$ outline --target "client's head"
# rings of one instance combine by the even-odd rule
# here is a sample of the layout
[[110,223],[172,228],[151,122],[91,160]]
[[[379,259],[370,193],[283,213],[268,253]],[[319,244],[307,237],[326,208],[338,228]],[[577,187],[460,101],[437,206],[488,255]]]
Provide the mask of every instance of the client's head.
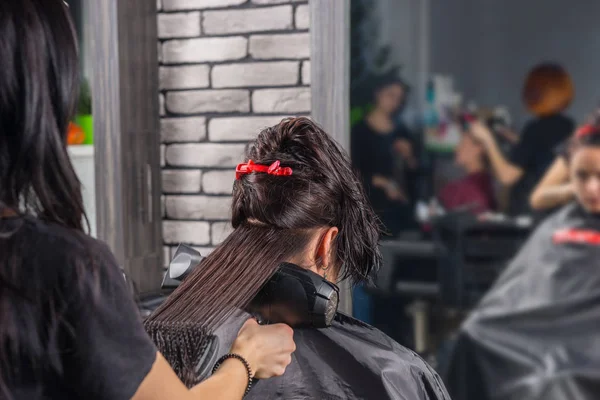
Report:
[[[252,172],[240,174],[234,184],[232,218],[233,229],[246,229],[269,235],[256,241],[277,250],[281,255],[277,262],[289,261],[313,270],[333,281],[338,277],[351,279],[356,282],[366,279],[372,266],[378,264],[377,244],[379,232],[375,216],[365,197],[360,184],[352,170],[347,156],[331,138],[318,126],[306,117],[285,120],[273,127],[265,129],[251,145],[247,153],[247,160],[265,167],[277,162],[292,175],[281,175]],[[256,251],[253,244],[239,250],[246,252]]]
[[186,384],[193,385],[198,379],[195,369],[207,345],[207,339],[214,328],[237,309],[246,307],[283,261],[291,262],[312,270],[332,280],[348,278],[355,282],[366,280],[371,270],[379,266],[381,258],[378,248],[379,226],[373,210],[367,201],[362,187],[352,170],[348,157],[324,131],[306,117],[285,120],[273,127],[265,129],[250,146],[244,163],[239,166],[233,191],[232,222],[234,229],[227,239],[210,254],[146,322],[146,328],[160,350]]
[[378,248],[380,231],[377,219],[352,168],[347,155],[320,127],[307,118],[285,119],[277,125],[263,130],[248,149],[245,162],[239,166],[233,190],[232,217],[233,232],[175,292],[153,318],[165,318],[176,321],[193,320],[212,326],[222,320],[232,308],[245,307],[282,262],[292,262],[327,277],[331,281],[347,278],[354,282],[365,281],[373,268],[378,266],[381,258]]
[[486,169],[487,162],[487,158],[485,149],[481,143],[468,131],[464,131],[455,153],[455,162],[468,173],[473,173],[483,171]]
[[[466,173],[474,173],[487,170],[488,164],[488,158],[484,145],[469,131],[469,123],[470,119],[467,115],[459,117],[459,122],[462,128],[462,132],[461,139],[458,144],[455,151],[455,163],[459,166],[464,169]],[[486,120],[486,125],[493,130],[493,124]]]
[[580,204],[590,213],[600,213],[600,120],[592,124],[585,125],[577,131],[571,144],[569,162],[570,178],[573,185],[576,197]]

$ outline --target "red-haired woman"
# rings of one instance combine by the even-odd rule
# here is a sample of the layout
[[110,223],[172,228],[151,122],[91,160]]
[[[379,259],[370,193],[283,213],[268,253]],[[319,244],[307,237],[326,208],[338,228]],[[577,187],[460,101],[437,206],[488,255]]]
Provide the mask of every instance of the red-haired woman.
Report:
[[513,149],[508,159],[503,156],[491,132],[481,123],[473,123],[470,130],[485,146],[494,174],[501,183],[511,188],[510,214],[515,215],[530,213],[529,198],[532,191],[553,161],[555,148],[568,139],[574,129],[574,121],[562,114],[573,99],[574,91],[573,84],[568,74],[559,64],[545,63],[534,67],[530,72],[526,80],[523,90],[523,100],[528,110],[537,117],[526,124],[518,142]]

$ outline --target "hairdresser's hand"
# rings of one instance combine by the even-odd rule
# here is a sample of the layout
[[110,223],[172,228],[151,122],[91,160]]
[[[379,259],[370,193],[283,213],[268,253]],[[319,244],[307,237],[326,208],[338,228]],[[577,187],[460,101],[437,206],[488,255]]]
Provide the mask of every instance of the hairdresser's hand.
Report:
[[407,202],[408,200],[406,196],[399,186],[393,181],[380,175],[374,175],[372,179],[372,183],[374,187],[378,188],[384,191],[387,197],[392,201]]
[[386,178],[380,175],[374,175],[372,178],[372,185],[377,188],[386,190],[385,189],[389,182],[390,181]]
[[403,203],[407,203],[408,201],[407,197],[404,193],[397,185],[393,184],[392,184],[387,188],[386,189],[386,194],[388,198],[392,201],[402,202]]
[[469,130],[475,138],[483,143],[486,147],[490,145],[494,140],[493,134],[484,124],[479,121],[475,121],[469,124]]
[[254,319],[250,319],[244,325],[239,332],[238,336],[232,347],[231,352],[239,355],[243,357],[249,362],[254,374],[254,378],[265,379],[275,376],[282,376],[286,368],[291,362],[291,354],[295,351],[296,347],[293,338],[293,330],[288,326],[283,324],[279,324],[260,326]]
[[511,144],[513,145],[519,142],[519,135],[517,134],[511,129],[507,127],[499,127],[498,130],[498,134],[501,136]]
[[394,144],[395,150],[401,155],[403,159],[410,168],[416,168],[416,160],[414,156],[412,144],[408,140],[404,139],[398,139]]

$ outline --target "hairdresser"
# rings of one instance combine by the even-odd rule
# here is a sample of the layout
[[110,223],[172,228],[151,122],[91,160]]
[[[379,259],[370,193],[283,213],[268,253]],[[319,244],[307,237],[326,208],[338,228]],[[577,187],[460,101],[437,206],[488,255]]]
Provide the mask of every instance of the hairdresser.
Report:
[[242,327],[230,350],[232,354],[210,378],[190,390],[185,387],[147,336],[116,261],[106,246],[83,233],[84,212],[80,186],[67,154],[66,133],[76,100],[79,67],[75,32],[63,0],[1,0],[0,5],[0,399],[21,400],[77,399],[96,400],[146,400],[241,399],[251,378],[267,378],[282,374],[289,363],[294,348],[291,328],[283,325],[261,326],[251,319]]
[[563,113],[572,100],[574,92],[572,81],[567,73],[561,66],[554,64],[542,64],[533,68],[526,80],[523,90],[523,99],[528,109],[536,117],[527,123],[518,142],[513,148],[508,158],[503,155],[491,131],[480,123],[472,124],[471,131],[478,140],[482,142],[486,150],[493,174],[504,185],[511,188],[511,195],[509,213],[513,215],[529,214],[531,210],[529,206],[529,198],[534,188],[552,163],[556,148],[566,141],[574,131],[574,122]]
[[374,102],[373,107],[365,119],[353,127],[351,134],[351,155],[354,168],[360,173],[370,201],[387,232],[392,236],[398,236],[404,232],[417,229],[411,200],[414,200],[414,187],[418,164],[414,151],[410,131],[402,124],[398,124],[397,117],[406,103],[408,88],[404,82],[396,77],[383,77],[376,82],[373,98]]

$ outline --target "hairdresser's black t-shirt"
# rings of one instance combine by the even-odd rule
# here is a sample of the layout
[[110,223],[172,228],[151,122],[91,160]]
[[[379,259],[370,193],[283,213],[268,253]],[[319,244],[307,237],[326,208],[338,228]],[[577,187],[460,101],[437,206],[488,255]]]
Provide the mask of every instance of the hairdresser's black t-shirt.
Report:
[[16,328],[14,332],[23,346],[20,356],[11,356],[8,374],[0,370],[14,400],[84,399],[89,400],[130,400],[151,369],[157,354],[155,347],[145,332],[132,295],[127,286],[122,272],[107,246],[91,238],[64,228],[43,223],[31,217],[0,219],[0,251],[7,252],[7,241],[16,244],[20,261],[15,271],[9,272],[4,253],[0,260],[0,276],[15,287],[9,290],[0,279],[0,299],[4,296],[13,311],[8,315],[4,309],[2,319],[11,318]]
[[529,198],[531,193],[555,158],[555,150],[561,143],[565,142],[574,131],[575,125],[572,119],[562,115],[555,115],[539,118],[529,122],[524,129],[519,142],[513,149],[510,156],[510,161],[524,171],[523,177],[511,188],[510,215],[517,215],[530,213]]

